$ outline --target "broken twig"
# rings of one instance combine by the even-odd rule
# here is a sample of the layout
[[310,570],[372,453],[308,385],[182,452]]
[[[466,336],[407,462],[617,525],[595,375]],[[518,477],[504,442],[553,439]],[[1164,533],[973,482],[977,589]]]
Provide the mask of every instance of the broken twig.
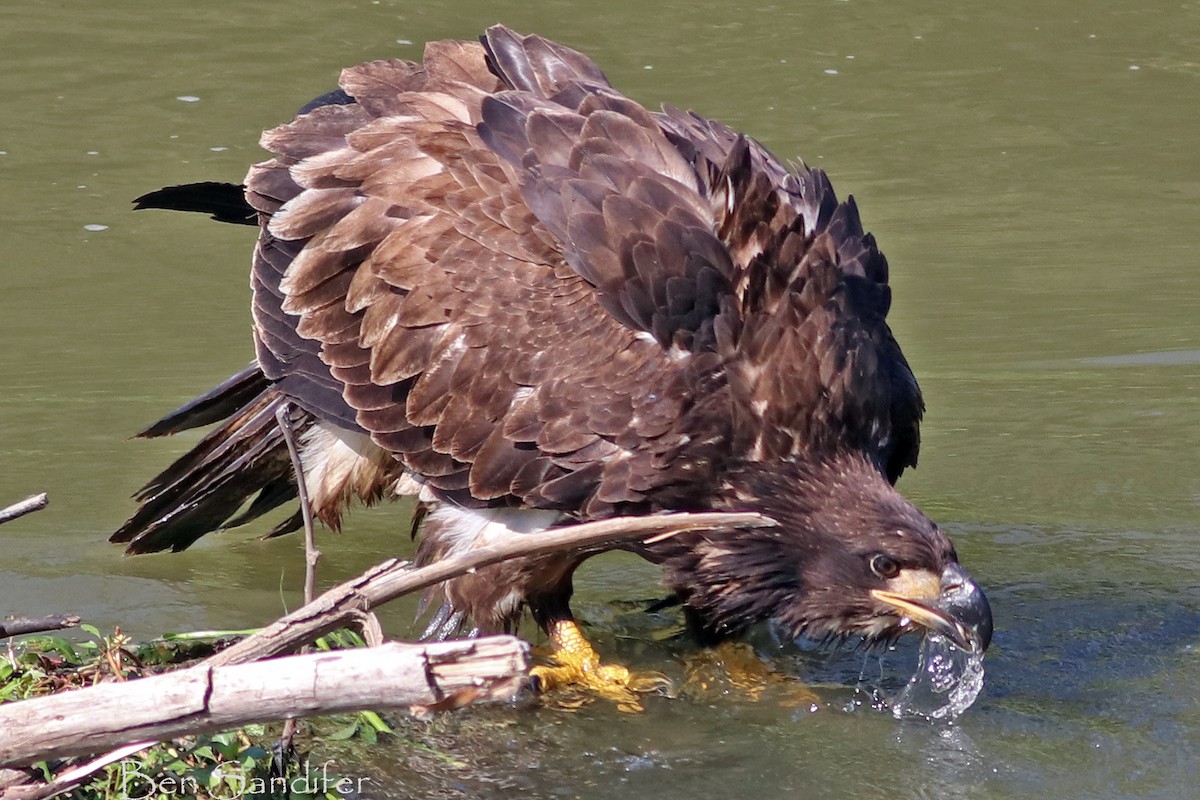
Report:
[[19,617],[6,620],[0,620],[0,638],[12,636],[17,636],[65,629],[79,624],[80,618],[74,615],[53,615],[35,618],[25,618]]
[[48,503],[48,495],[44,492],[27,497],[23,500],[6,507],[0,510],[0,524],[8,522],[30,513],[40,510],[46,507]]

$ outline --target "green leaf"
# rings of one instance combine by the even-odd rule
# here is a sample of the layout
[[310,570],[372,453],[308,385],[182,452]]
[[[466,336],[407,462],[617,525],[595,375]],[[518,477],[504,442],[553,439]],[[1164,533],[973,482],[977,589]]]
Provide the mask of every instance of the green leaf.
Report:
[[333,733],[326,735],[327,740],[340,741],[347,740],[353,737],[359,728],[359,721],[357,718],[351,721],[349,725]]
[[34,639],[30,639],[31,643],[35,643],[42,652],[56,652],[71,663],[76,664],[80,663],[80,657],[72,644],[67,640],[60,637],[50,636],[41,636]]
[[394,730],[389,727],[375,711],[362,711],[358,715],[363,721],[377,732],[390,734],[394,735]]
[[161,635],[161,639],[168,642],[183,641],[204,641],[225,638],[238,637],[251,635],[262,630],[261,628],[250,628],[252,629],[224,630],[211,630],[205,631],[165,633]]
[[97,639],[103,639],[104,637],[96,626],[89,624],[81,623],[78,627],[83,631],[96,638]]

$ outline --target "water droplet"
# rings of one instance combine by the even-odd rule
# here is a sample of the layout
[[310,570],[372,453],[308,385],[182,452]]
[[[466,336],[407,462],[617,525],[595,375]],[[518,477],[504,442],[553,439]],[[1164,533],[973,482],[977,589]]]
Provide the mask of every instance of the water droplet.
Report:
[[891,703],[892,712],[897,718],[910,717],[922,717],[929,720],[954,720],[969,708],[982,690],[984,681],[983,653],[963,651],[945,637],[938,634],[928,634],[921,645],[917,672]]
[[224,152],[228,150],[228,148],[223,146],[214,146],[209,149],[214,152]]
[[199,96],[187,95],[179,96],[176,99],[182,102],[192,103],[199,102],[200,100]]
[[837,69],[825,69],[823,74],[831,75],[835,75],[839,74]]
[[1136,71],[1140,70],[1140,66],[1136,65],[1130,65],[1129,70],[1132,71]]
[[98,232],[107,230],[109,226],[101,224],[87,224],[83,226],[85,230],[92,232]]

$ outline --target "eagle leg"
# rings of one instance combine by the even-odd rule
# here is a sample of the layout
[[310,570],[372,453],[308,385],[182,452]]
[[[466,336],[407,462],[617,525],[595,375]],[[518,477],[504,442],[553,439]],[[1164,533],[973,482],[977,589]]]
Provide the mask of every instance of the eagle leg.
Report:
[[[546,626],[552,650],[553,665],[538,665],[530,671],[538,693],[579,690],[613,701],[621,712],[639,713],[644,710],[638,695],[664,689],[670,686],[669,678],[658,673],[635,673],[620,665],[602,663],[599,655],[586,638],[575,620],[569,616],[550,621]],[[569,707],[572,703],[564,703],[564,707]]]

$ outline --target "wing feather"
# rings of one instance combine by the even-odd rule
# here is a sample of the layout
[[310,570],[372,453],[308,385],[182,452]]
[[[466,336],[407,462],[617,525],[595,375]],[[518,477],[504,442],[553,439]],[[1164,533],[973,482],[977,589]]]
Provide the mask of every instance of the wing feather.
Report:
[[340,87],[354,102],[318,108],[263,136],[275,158],[250,171],[246,197],[267,220],[255,258],[255,335],[267,377],[296,383],[297,403],[369,434],[432,488],[458,503],[531,505],[596,517],[630,508],[664,507],[712,487],[728,457],[774,459],[846,447],[867,449],[893,479],[916,458],[920,392],[884,320],[889,300],[886,261],[862,226],[852,198],[840,204],[822,172],[787,168],[757,143],[701,116],[669,109],[654,114],[612,89],[596,65],[573,50],[496,26],[481,43],[442,42],[428,45],[425,66],[398,61],[373,62],[344,71]]

